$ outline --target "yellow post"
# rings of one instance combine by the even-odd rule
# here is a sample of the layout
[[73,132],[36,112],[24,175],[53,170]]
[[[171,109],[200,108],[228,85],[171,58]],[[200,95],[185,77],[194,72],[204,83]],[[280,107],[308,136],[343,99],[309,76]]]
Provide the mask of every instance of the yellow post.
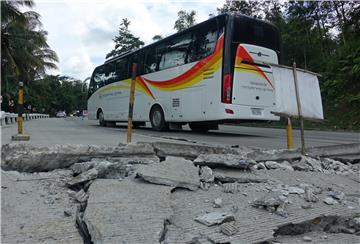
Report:
[[132,133],[132,125],[133,127],[132,121],[133,115],[133,111],[135,96],[135,85],[136,73],[137,65],[138,64],[134,63],[132,65],[132,75],[130,91],[129,102],[129,107],[128,120],[127,139],[127,143],[131,143]]
[[24,97],[23,86],[23,82],[19,82],[18,99],[18,117],[17,122],[18,120],[18,134],[21,135],[23,134],[23,118],[22,116],[24,108]]
[[289,149],[293,149],[293,141],[292,128],[291,119],[289,116],[287,119],[288,124],[287,122],[287,130],[286,128],[287,136],[287,148]]
[[30,140],[30,136],[25,134],[24,135],[23,126],[23,117],[22,117],[24,109],[24,95],[23,82],[20,81],[19,83],[18,98],[18,134],[12,136],[12,140],[15,141],[26,141]]

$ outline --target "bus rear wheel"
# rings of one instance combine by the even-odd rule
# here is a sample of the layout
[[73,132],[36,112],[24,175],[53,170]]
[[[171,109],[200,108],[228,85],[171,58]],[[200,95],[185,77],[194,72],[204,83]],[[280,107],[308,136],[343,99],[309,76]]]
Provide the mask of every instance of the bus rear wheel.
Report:
[[160,106],[154,106],[151,110],[150,115],[150,119],[151,125],[153,130],[159,131],[163,131],[168,129],[168,123],[166,123],[163,110],[162,109]]

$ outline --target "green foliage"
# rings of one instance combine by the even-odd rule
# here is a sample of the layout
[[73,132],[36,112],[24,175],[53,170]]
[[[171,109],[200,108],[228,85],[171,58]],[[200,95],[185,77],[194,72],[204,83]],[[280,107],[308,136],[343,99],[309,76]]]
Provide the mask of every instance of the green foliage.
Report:
[[178,12],[178,19],[175,21],[174,28],[175,29],[179,32],[188,28],[195,24],[196,11],[193,10],[189,12],[181,10],[181,11]]
[[160,35],[155,35],[152,39],[153,41],[157,41],[162,39],[164,38]]
[[269,21],[276,25],[280,31],[282,40],[283,58],[282,63],[290,66],[295,60],[298,67],[321,73],[320,83],[326,120],[334,127],[360,129],[360,29],[360,2],[354,1],[297,1],[281,2],[273,0],[248,1],[226,1],[223,7],[218,9],[218,13],[231,12],[239,12],[243,14]]
[[57,111],[63,111],[65,110],[67,114],[71,113],[76,110],[82,110],[86,109],[87,105],[87,96],[82,91],[82,82],[73,78],[65,76],[58,76],[48,75],[41,79],[36,80],[29,84],[25,86],[25,101],[26,105],[31,104],[32,108],[36,107],[38,112],[43,112],[55,115]]
[[140,38],[133,35],[129,29],[130,21],[126,18],[125,17],[120,25],[118,34],[113,40],[115,43],[115,47],[111,52],[106,55],[106,58],[110,58],[118,56],[129,51],[137,49],[143,46],[144,42],[140,40]]
[[56,68],[55,64],[58,60],[56,53],[48,46],[46,38],[47,32],[42,29],[42,25],[39,19],[40,15],[33,11],[22,12],[18,9],[22,6],[32,7],[35,2],[22,0],[14,1],[6,0],[1,2],[1,70],[2,68],[1,78],[4,86],[3,91],[7,94],[9,94],[11,88],[17,85],[18,80],[26,81],[28,82],[45,74],[46,69],[52,68]]

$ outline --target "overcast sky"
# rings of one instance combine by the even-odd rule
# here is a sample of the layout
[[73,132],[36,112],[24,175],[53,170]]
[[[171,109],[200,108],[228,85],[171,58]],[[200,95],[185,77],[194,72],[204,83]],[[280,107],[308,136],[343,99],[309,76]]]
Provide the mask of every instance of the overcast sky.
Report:
[[52,74],[58,74],[70,76],[79,79],[84,79],[90,75],[96,66],[103,63],[105,59],[105,55],[114,48],[114,43],[112,40],[117,33],[119,25],[123,18],[127,18],[131,21],[130,30],[137,36],[147,44],[151,43],[154,35],[159,34],[163,36],[167,36],[174,33],[173,25],[177,17],[177,12],[181,10],[194,10],[197,12],[196,21],[198,23],[207,19],[210,13],[216,13],[216,8],[222,6],[226,0],[189,0],[185,1],[147,0],[65,0],[35,0],[36,6],[32,9],[40,14],[43,27],[48,33],[48,44],[59,56],[58,70],[51,71]]

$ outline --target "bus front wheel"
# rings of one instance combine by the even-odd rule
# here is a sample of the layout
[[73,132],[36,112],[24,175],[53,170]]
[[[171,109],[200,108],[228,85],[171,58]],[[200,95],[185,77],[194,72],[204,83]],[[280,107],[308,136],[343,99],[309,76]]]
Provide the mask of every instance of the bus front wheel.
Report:
[[166,123],[163,110],[162,109],[160,106],[154,106],[151,110],[150,115],[150,119],[151,125],[153,130],[159,131],[163,131],[167,129],[168,129],[168,123]]

